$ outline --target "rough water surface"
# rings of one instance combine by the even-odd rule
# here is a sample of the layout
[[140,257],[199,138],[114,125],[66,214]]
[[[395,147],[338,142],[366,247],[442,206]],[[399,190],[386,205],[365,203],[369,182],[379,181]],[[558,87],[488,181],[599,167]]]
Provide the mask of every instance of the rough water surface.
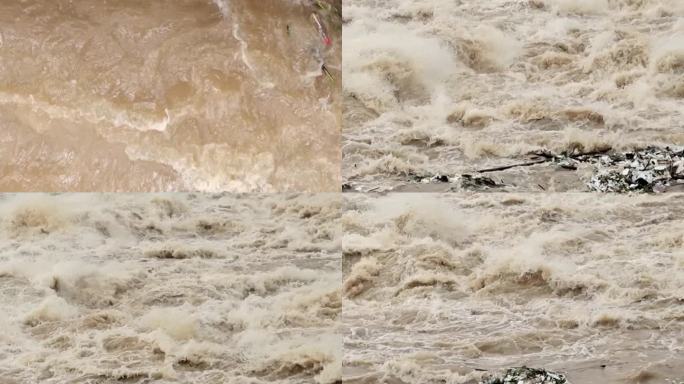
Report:
[[[0,2],[0,191],[101,191],[106,192],[205,191],[210,192],[337,191],[340,183],[340,146],[341,100],[340,93],[341,31],[339,14],[303,0],[148,0],[144,1],[30,0]],[[315,12],[326,26],[333,43],[326,47],[311,19]],[[334,79],[321,70],[324,63]]]
[[344,383],[439,384],[480,383],[492,375],[503,377],[507,368],[524,366],[545,369],[565,375],[570,383],[640,384],[655,383],[682,383],[684,376],[684,194],[630,196],[582,194],[395,194],[380,196],[345,195],[343,266]]
[[251,196],[197,195],[30,194],[0,196],[0,384],[73,384],[156,383],[237,384],[279,383],[285,384],[334,383],[341,379],[342,337],[338,318],[341,312],[341,284],[339,235],[340,197],[333,195]]
[[[674,0],[344,0],[344,83],[343,182],[352,190],[445,191],[457,185],[421,185],[416,178],[444,175],[451,178],[480,169],[524,162],[532,151],[546,150],[555,153],[574,153],[684,144],[684,1]],[[585,191],[593,169],[587,164],[572,172],[545,163],[491,174],[514,191]]]

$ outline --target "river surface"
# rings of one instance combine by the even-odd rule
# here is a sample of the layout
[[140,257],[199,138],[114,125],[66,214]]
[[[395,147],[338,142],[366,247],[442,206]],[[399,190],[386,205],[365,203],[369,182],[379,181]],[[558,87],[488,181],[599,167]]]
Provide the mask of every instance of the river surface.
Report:
[[185,383],[208,384],[330,384],[341,379],[342,339],[339,317],[341,310],[340,232],[339,227],[341,199],[334,195],[258,195],[252,196],[160,194],[59,194],[0,195],[0,384],[46,384]]
[[684,378],[684,194],[623,196],[586,194],[416,194],[401,193],[382,196],[347,195],[343,220],[343,282],[344,383],[433,384],[478,383],[482,377],[509,367],[526,365],[565,373],[572,383],[640,384],[655,383],[681,383]]
[[[344,0],[344,84],[343,181],[355,190],[400,190],[429,191],[450,189],[416,184],[415,177],[445,175],[451,178],[480,169],[524,162],[531,151],[588,152],[605,149],[622,150],[649,145],[683,145],[684,95],[684,1],[670,0]],[[492,174],[497,182],[502,180],[519,191],[552,191],[584,191],[593,169],[584,165],[575,173],[545,164],[518,168]]]
[[[151,0],[141,1],[119,0],[0,1],[0,191],[116,191],[131,192],[177,191],[238,192],[263,191],[336,191],[340,182],[341,66],[341,30],[339,12],[324,10],[306,0]],[[312,22],[311,13],[316,13],[328,30],[332,43],[325,45]],[[333,79],[321,71],[324,63]]]

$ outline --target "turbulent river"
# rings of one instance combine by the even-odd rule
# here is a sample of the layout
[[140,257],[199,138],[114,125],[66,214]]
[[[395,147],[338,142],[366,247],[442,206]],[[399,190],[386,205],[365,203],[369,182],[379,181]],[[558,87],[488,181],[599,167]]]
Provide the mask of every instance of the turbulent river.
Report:
[[[66,1],[0,1],[0,189],[8,191],[253,191],[336,191],[340,185],[339,148],[341,113],[341,29],[339,13],[304,0],[226,0]],[[332,39],[328,45],[321,39],[311,16],[316,13]],[[324,64],[330,75],[321,70]]]
[[394,194],[381,197],[348,196],[343,219],[343,277],[344,373],[345,383],[437,384],[478,383],[483,376],[511,366],[541,367],[566,373],[571,383],[637,384],[642,383],[680,383],[684,375],[684,219],[684,195],[636,196],[599,196],[591,194]]
[[684,0],[0,0],[0,247],[0,384],[502,384],[501,372],[564,374],[572,384],[684,384],[684,87]]
[[[481,1],[459,0],[344,0],[344,82],[343,181],[357,190],[381,189],[430,190],[430,186],[411,184],[413,176],[458,175],[479,169],[519,162],[531,151],[584,152],[609,149],[621,150],[650,145],[683,145],[684,92],[684,2],[677,0],[501,0]],[[493,177],[521,190],[535,190],[572,191],[585,190],[591,170],[583,166],[575,173],[542,164],[495,173]]]
[[0,195],[0,366],[0,384],[43,383],[47,384],[168,383],[225,384],[291,383],[333,383],[341,379],[342,350],[339,317],[341,313],[339,223],[341,201],[339,196],[322,194],[282,196],[76,194],[54,195]]

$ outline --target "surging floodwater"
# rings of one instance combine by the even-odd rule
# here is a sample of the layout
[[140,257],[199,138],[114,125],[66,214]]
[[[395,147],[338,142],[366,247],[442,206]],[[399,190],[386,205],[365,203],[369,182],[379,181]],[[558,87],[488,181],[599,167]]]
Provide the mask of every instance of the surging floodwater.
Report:
[[48,195],[0,195],[0,383],[5,384],[71,384],[160,383],[234,384],[278,383],[282,384],[335,383],[341,379],[342,339],[338,318],[341,311],[341,283],[339,233],[340,197],[326,194],[313,195],[273,196],[76,194]]
[[[339,6],[332,10],[324,0],[321,7],[305,0],[149,0],[145,1],[31,0],[0,2],[0,189],[7,191],[332,191],[339,190],[339,171],[341,34]],[[332,41],[326,45],[312,20],[312,12],[320,18]],[[331,76],[321,70],[324,64]]]
[[[628,149],[650,145],[684,145],[682,126],[684,105],[684,1],[672,0],[344,0],[344,82],[343,181],[356,190],[381,189],[424,190],[431,187],[411,184],[417,178],[443,175],[451,178],[480,169],[523,162],[531,151],[546,150],[554,153]],[[493,178],[519,190],[545,190],[568,191],[585,190],[592,171],[585,165],[574,173],[544,164],[493,173]]]
[[571,383],[642,384],[682,383],[684,372],[684,194],[652,196],[612,196],[588,194],[531,194],[396,194],[379,197],[347,195],[343,224],[343,323],[345,328],[344,383],[431,384],[479,383],[481,378],[505,368],[524,365],[566,373]]

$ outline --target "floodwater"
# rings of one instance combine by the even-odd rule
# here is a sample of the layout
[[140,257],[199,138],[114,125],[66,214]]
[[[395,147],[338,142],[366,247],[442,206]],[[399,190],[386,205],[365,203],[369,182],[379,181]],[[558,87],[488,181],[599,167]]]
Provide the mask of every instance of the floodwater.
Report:
[[[684,4],[679,0],[344,0],[344,78],[343,182],[354,190],[446,191],[454,185],[436,186],[416,184],[415,178],[445,175],[453,179],[480,169],[525,162],[530,152],[544,150],[557,154],[564,152],[589,152],[609,149],[620,151],[650,145],[684,145],[681,124],[684,118]],[[496,180],[517,191],[584,191],[593,171],[589,165],[582,165],[577,172],[569,172],[547,163],[489,174]]]
[[303,195],[241,195],[144,194],[21,194],[0,196],[0,380],[1,384],[134,383],[259,384],[267,383],[314,384],[336,383],[341,379],[342,337],[338,318],[341,312],[339,223],[341,198],[331,194]]
[[485,376],[505,368],[524,365],[566,373],[571,383],[641,384],[656,383],[681,383],[684,375],[684,194],[623,196],[579,193],[561,194],[419,194],[399,193],[382,196],[346,195],[343,221],[343,324],[345,332],[343,374],[345,383],[428,384],[477,383]]
[[[341,25],[339,11],[326,10],[304,0],[149,0],[143,1],[29,0],[0,2],[0,191],[206,191],[210,192],[335,191],[339,189],[341,102]],[[310,15],[316,13],[333,41],[327,46],[319,35]],[[326,76],[320,67],[324,64],[333,78]]]

